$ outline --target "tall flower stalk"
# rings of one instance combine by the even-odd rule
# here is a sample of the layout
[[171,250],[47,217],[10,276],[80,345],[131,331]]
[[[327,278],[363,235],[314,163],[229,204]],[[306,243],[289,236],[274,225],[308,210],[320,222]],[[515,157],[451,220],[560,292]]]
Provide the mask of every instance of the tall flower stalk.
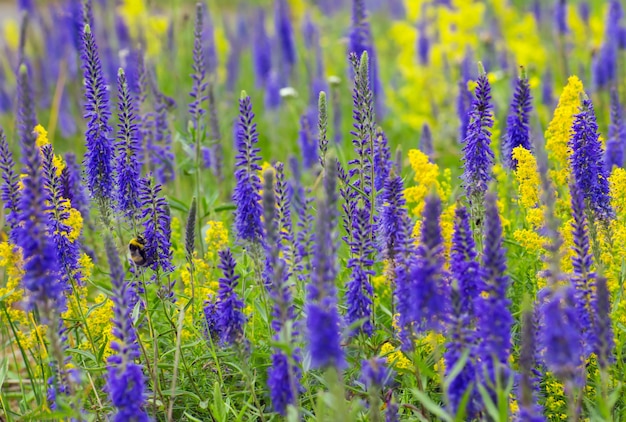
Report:
[[[49,325],[51,329],[47,331],[50,342],[50,347],[53,358],[51,363],[54,373],[50,380],[49,398],[52,407],[56,407],[57,392],[71,397],[75,386],[72,378],[66,369],[66,341],[58,314],[59,310],[65,310],[65,287],[61,280],[60,267],[55,246],[48,232],[48,217],[50,196],[45,187],[42,166],[41,153],[36,144],[36,136],[32,130],[19,140],[25,177],[21,179],[23,187],[19,199],[17,221],[14,238],[16,246],[21,247],[24,263],[23,268],[22,285],[30,294],[30,306],[35,307],[39,310],[42,322]],[[18,124],[22,127],[28,123],[29,104],[32,104],[32,93],[26,65],[21,64],[18,74]]]
[[261,169],[258,163],[261,159],[258,155],[260,149],[256,146],[258,139],[250,97],[243,90],[239,101],[240,113],[237,128],[237,146],[236,165],[237,169],[235,173],[236,185],[233,195],[233,200],[237,208],[235,214],[235,227],[238,240],[259,244],[263,241],[264,234],[261,222],[262,208],[260,201],[260,181],[258,173]]
[[487,75],[482,65],[479,62],[479,74],[475,91],[475,96],[469,116],[469,122],[463,148],[464,173],[462,177],[467,198],[470,204],[470,212],[474,222],[481,222],[484,211],[484,198],[487,191],[489,181],[492,179],[492,168],[494,161],[494,154],[490,146],[491,129],[493,125],[493,117],[491,99],[491,90]]
[[349,325],[360,323],[357,329],[353,330],[352,335],[361,332],[370,336],[373,332],[373,288],[370,281],[375,272],[372,267],[374,263],[372,258],[374,251],[373,244],[370,238],[369,210],[360,206],[354,210],[351,229],[352,237],[350,245],[351,257],[348,261],[348,267],[351,271],[350,279],[346,286],[345,302],[347,306],[346,321]]
[[[154,278],[161,282],[161,278],[174,270],[172,262],[171,237],[171,219],[169,206],[165,198],[159,194],[162,189],[161,185],[156,184],[149,178],[145,178],[140,180],[139,191],[139,200],[141,209],[139,217],[143,225],[143,236],[145,240],[145,253],[148,261],[148,265],[155,271]],[[168,298],[173,299],[173,285],[174,281],[161,286],[161,294]]]
[[[447,377],[455,377],[449,382],[447,393],[451,412],[456,415],[466,393],[469,397],[465,410],[468,419],[475,417],[478,396],[475,382],[477,374],[475,356],[470,355],[477,339],[474,326],[476,317],[474,305],[478,297],[478,281],[480,277],[479,268],[473,235],[470,228],[469,215],[465,207],[458,205],[455,214],[455,221],[450,260],[450,267],[452,279],[451,292],[451,308],[447,323],[451,334],[444,355]],[[455,375],[451,373],[462,358],[465,350],[469,352],[466,356],[461,370]]]
[[298,334],[298,329],[292,295],[292,287],[288,281],[290,276],[286,262],[280,255],[282,248],[279,233],[279,226],[285,227],[284,217],[280,219],[278,214],[282,214],[280,204],[278,208],[276,199],[280,197],[278,184],[274,186],[273,170],[266,170],[263,176],[264,182],[263,198],[264,218],[266,237],[266,255],[268,271],[270,296],[273,303],[271,328],[274,332],[274,339],[284,347],[274,347],[272,358],[272,364],[268,370],[268,384],[273,407],[276,412],[284,416],[287,412],[287,406],[297,404],[298,394],[301,389],[300,380],[300,371],[297,365],[299,358],[299,350],[294,347],[294,339]]
[[110,111],[108,90],[105,81],[97,47],[94,36],[89,25],[85,25],[83,32],[81,58],[86,90],[85,116],[88,120],[87,124],[86,141],[87,152],[85,156],[85,161],[87,180],[87,184],[92,196],[98,200],[102,212],[105,219],[112,198],[113,180],[113,174],[112,161],[114,148],[111,136],[113,131],[109,124]]
[[340,325],[337,307],[337,294],[335,284],[335,279],[337,274],[336,263],[337,244],[334,232],[337,222],[337,195],[336,191],[337,175],[337,164],[335,160],[329,158],[327,162],[324,184],[325,197],[318,202],[318,214],[315,247],[313,261],[313,270],[307,292],[307,332],[308,346],[311,356],[311,365],[315,368],[333,368],[339,370],[345,367],[346,363],[344,353],[341,347]]
[[520,74],[517,80],[514,95],[511,102],[509,114],[507,118],[507,131],[504,140],[503,150],[505,162],[509,168],[516,168],[517,164],[513,158],[512,153],[515,148],[520,146],[530,151],[531,149],[529,119],[529,114],[532,109],[532,97],[530,91],[530,84],[524,67],[521,67]]
[[239,297],[235,290],[238,284],[239,275],[235,275],[235,269],[236,263],[229,248],[219,252],[220,262],[219,267],[223,273],[223,277],[219,279],[218,299],[216,309],[216,329],[220,336],[220,342],[225,345],[244,344],[244,326],[246,319],[243,313],[244,304]]
[[507,297],[507,292],[510,282],[507,272],[505,252],[503,246],[502,225],[497,205],[497,199],[494,194],[490,193],[485,196],[485,232],[484,247],[479,278],[481,285],[479,285],[480,295],[477,299],[475,306],[475,310],[477,317],[477,336],[480,340],[476,351],[481,363],[479,370],[483,384],[494,400],[496,394],[495,385],[505,387],[510,379],[509,359],[511,354],[511,329],[513,325],[513,318],[509,309],[511,302]]
[[594,218],[601,221],[605,221],[614,217],[614,211],[611,205],[608,179],[609,175],[604,164],[604,159],[593,105],[590,99],[584,94],[579,113],[575,115],[573,126],[573,134],[570,140],[570,147],[572,151],[570,158],[570,163],[574,180],[584,199],[586,206],[592,210]]
[[138,197],[140,173],[141,168],[138,158],[138,151],[141,147],[138,135],[136,111],[133,98],[130,92],[124,70],[120,68],[118,72],[118,132],[116,148],[116,205],[119,211],[125,214],[131,221],[135,220],[140,206]]
[[6,213],[5,220],[9,227],[9,236],[12,242],[15,242],[14,236],[17,225],[17,220],[19,211],[18,207],[19,201],[18,190],[19,192],[18,176],[15,170],[15,165],[14,160],[5,136],[4,130],[0,126],[0,168],[2,180],[1,193],[0,197],[3,203],[3,207]]
[[113,335],[115,339],[111,341],[111,348],[114,354],[108,358],[107,373],[107,389],[111,402],[116,408],[113,418],[115,422],[129,421],[146,422],[150,419],[145,410],[145,402],[146,396],[143,366],[137,362],[140,356],[140,352],[136,330],[134,326],[132,316],[134,297],[135,293],[131,284],[125,280],[123,268],[114,243],[110,234],[105,234],[105,248],[109,264],[113,295]]

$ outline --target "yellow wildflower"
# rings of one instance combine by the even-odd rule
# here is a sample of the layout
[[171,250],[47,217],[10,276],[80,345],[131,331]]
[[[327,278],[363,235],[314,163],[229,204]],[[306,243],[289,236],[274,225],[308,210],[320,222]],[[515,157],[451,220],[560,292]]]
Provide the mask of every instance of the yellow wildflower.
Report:
[[536,206],[539,202],[539,189],[540,181],[538,172],[536,159],[530,151],[521,146],[519,146],[513,149],[512,156],[517,163],[517,167],[514,173],[519,185],[519,202],[521,206],[528,209]]
[[74,208],[71,208],[69,200],[65,200],[68,207],[68,216],[64,223],[70,227],[70,232],[66,234],[69,241],[73,242],[80,237],[82,231],[83,225],[83,220],[82,216],[80,212]]
[[34,131],[35,132],[37,136],[36,141],[36,145],[40,148],[45,145],[49,144],[48,136],[48,132],[46,130],[42,125],[38,124],[39,125],[35,126]]
[[[574,119],[574,115],[578,113],[578,109],[581,104],[580,96],[584,91],[582,81],[576,76],[570,76],[566,85],[559,99],[558,105],[554,112],[554,116],[545,133],[546,145],[550,158],[556,161],[560,170],[567,171],[570,151],[568,145],[572,132],[572,127]],[[565,184],[562,175],[558,181],[559,184]]]
[[86,254],[84,253],[80,256],[79,261],[79,266],[80,264],[82,275],[83,273],[84,278],[90,278],[92,274],[94,266],[92,259]]
[[424,199],[429,194],[432,189],[436,189],[440,197],[444,196],[440,185],[438,181],[439,173],[439,168],[437,164],[430,162],[428,156],[416,149],[411,149],[408,154],[410,164],[415,174],[414,181],[418,183],[416,186],[407,187],[404,192],[407,203],[416,203],[415,207],[412,209],[412,213],[417,216],[421,215],[424,205]]
[[15,323],[26,324],[29,322],[24,311],[12,305],[19,303],[23,298],[24,291],[20,286],[20,282],[24,274],[21,249],[7,242],[0,242],[0,267],[4,268],[4,272],[7,279],[7,283],[5,287],[0,287],[0,297],[4,297],[3,301],[6,307],[10,320]]
[[147,35],[146,39],[147,41],[146,54],[151,57],[157,56],[162,50],[163,38],[167,31],[169,25],[168,18],[164,16],[149,16],[147,19]]
[[7,45],[10,49],[16,51],[19,45],[20,31],[19,25],[16,20],[12,19],[7,19],[4,23],[4,39]]
[[412,367],[412,363],[400,350],[396,350],[389,342],[382,344],[380,355],[382,356],[386,356],[387,362],[388,364],[392,365],[396,368],[404,369],[408,369]]
[[[106,342],[104,354],[105,358],[112,354],[112,350],[110,346],[110,342],[112,338],[112,331],[113,327],[112,323],[113,307],[113,301],[102,293],[95,298],[96,305],[92,307],[88,315],[87,321],[91,334],[95,339],[99,338],[101,342]],[[85,342],[79,346],[84,349],[90,346]]]
[[611,203],[615,210],[617,216],[622,218],[626,217],[626,169],[619,167],[614,167],[610,177],[609,178],[611,199]]
[[223,222],[211,220],[206,223],[206,230],[204,238],[207,252],[206,254],[207,259],[212,260],[217,257],[217,252],[225,247],[228,243],[229,232]]

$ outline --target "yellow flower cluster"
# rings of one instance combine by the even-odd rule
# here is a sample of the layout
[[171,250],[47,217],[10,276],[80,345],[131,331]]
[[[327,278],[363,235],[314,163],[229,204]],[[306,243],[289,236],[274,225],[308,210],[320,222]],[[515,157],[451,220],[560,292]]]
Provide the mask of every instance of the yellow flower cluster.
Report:
[[7,283],[5,287],[0,287],[0,296],[6,307],[9,317],[13,323],[27,324],[28,322],[25,312],[19,308],[19,304],[22,300],[24,291],[20,287],[20,282],[24,274],[21,250],[17,247],[7,242],[2,242],[0,245],[0,267],[4,268],[4,272],[7,279]]
[[[95,304],[88,313],[88,319],[89,329],[94,340],[100,339],[100,344],[106,342],[103,355],[105,358],[111,355],[113,352],[110,345],[112,337],[113,324],[112,322],[113,308],[114,304],[112,300],[102,293],[95,298]],[[89,342],[85,341],[78,347],[85,349],[89,346]]]
[[563,90],[553,117],[545,133],[546,145],[549,156],[557,165],[557,171],[552,175],[558,187],[567,185],[568,163],[570,152],[568,145],[572,132],[572,127],[574,119],[574,115],[578,113],[581,102],[581,96],[584,92],[583,84],[577,76],[570,76],[567,84]]
[[398,350],[397,351],[391,343],[387,342],[382,345],[380,355],[386,357],[388,365],[392,365],[398,369],[408,369],[412,367],[411,361],[406,357],[402,351]]
[[[34,132],[37,136],[36,145],[40,148],[51,143],[48,138],[48,133],[46,129],[42,125],[38,124],[34,129]],[[56,170],[57,177],[60,177],[64,168],[65,168],[65,163],[60,155],[54,155],[53,160],[53,164]]]
[[125,0],[118,6],[118,13],[124,20],[133,38],[137,38],[141,34],[146,41],[146,54],[152,57],[158,55],[163,49],[163,38],[167,31],[169,25],[167,16],[154,16],[149,14],[147,9],[143,0]]
[[563,384],[558,381],[550,372],[546,373],[545,390],[545,399],[544,408],[549,421],[560,421],[567,420],[567,414],[566,403],[564,397],[564,391]]
[[424,200],[431,191],[435,190],[440,197],[445,199],[445,193],[438,179],[440,174],[439,168],[437,164],[430,162],[428,156],[416,149],[411,149],[408,154],[410,164],[412,169],[415,173],[414,180],[418,184],[415,186],[407,187],[404,192],[407,203],[416,205],[410,211],[416,216],[420,216],[424,207]]
[[193,263],[194,270],[193,277],[193,291],[192,288],[192,273],[189,264],[180,269],[180,278],[183,289],[183,295],[189,298],[193,296],[196,304],[199,304],[195,315],[188,310],[184,317],[184,327],[182,333],[183,339],[188,339],[193,337],[194,318],[203,314],[198,311],[202,308],[202,304],[211,297],[215,297],[218,289],[218,282],[216,281],[219,275],[215,273],[217,252],[225,247],[228,243],[228,239],[229,233],[222,221],[208,221],[205,228],[205,234],[204,238],[207,251],[203,259],[198,258],[194,252]]
[[217,257],[217,252],[223,249],[228,243],[229,232],[222,221],[214,221],[212,220],[207,222],[206,226],[206,230],[204,238],[207,251],[207,259],[211,261],[215,260]]

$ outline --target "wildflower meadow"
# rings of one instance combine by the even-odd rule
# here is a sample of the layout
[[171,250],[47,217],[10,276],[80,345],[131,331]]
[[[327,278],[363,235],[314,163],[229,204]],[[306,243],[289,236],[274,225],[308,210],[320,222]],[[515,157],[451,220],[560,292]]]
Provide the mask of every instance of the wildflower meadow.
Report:
[[339,421],[626,421],[626,77],[626,21],[623,0],[171,0],[23,0],[4,5],[0,34],[0,421]]

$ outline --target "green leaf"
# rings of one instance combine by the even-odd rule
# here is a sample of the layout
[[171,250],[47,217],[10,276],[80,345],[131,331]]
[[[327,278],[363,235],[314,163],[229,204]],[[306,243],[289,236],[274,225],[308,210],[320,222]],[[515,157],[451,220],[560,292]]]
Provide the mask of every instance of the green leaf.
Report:
[[428,411],[442,420],[446,422],[453,422],[453,417],[448,414],[443,408],[436,403],[425,393],[417,389],[411,389],[412,393],[417,399]]
[[189,211],[189,207],[186,202],[176,198],[168,196],[168,198],[167,198],[171,208],[181,212],[186,213]]

